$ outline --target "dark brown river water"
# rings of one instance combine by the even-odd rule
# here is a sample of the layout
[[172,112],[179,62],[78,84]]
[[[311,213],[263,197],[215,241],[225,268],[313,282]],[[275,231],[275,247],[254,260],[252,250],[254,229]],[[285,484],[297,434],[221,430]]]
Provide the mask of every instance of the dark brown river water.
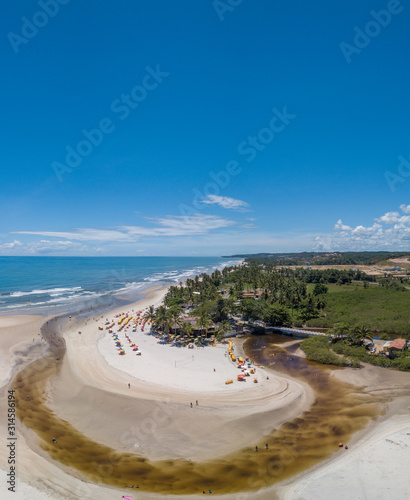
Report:
[[[86,480],[123,488],[138,484],[141,491],[180,495],[199,493],[206,489],[218,494],[224,494],[258,490],[290,477],[314,465],[336,453],[349,453],[337,446],[339,442],[347,443],[355,431],[362,429],[381,413],[380,401],[356,388],[330,377],[330,369],[306,361],[274,345],[290,339],[276,335],[250,338],[245,345],[246,352],[255,362],[263,364],[281,372],[304,380],[315,390],[316,400],[311,408],[300,416],[276,429],[251,447],[240,449],[223,457],[200,462],[177,459],[153,462],[134,454],[117,452],[88,438],[79,432],[68,422],[55,415],[48,407],[45,392],[47,380],[57,372],[65,349],[64,341],[50,328],[42,333],[48,338],[51,347],[49,356],[33,363],[16,375],[11,387],[16,390],[18,419],[28,428],[33,430],[40,439],[40,446],[55,460],[78,471]],[[52,436],[56,438],[57,444],[51,441]],[[95,419],[98,426],[98,414]]]

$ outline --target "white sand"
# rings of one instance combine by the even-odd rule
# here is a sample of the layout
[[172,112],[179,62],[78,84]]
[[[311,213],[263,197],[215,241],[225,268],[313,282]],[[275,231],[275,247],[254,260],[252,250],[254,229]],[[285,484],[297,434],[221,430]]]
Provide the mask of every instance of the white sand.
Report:
[[0,316],[0,387],[7,383],[11,376],[12,370],[18,364],[29,355],[35,356],[40,354],[45,345],[38,333],[41,326],[45,320],[44,317],[33,315],[10,315],[10,316]]
[[[117,334],[127,355],[120,356],[116,348],[111,334],[105,330],[103,336],[98,342],[98,350],[109,365],[130,375],[130,383],[136,383],[132,379],[153,383],[185,391],[192,391],[193,393],[221,391],[227,394],[240,390],[257,388],[253,381],[254,376],[247,377],[246,382],[237,382],[237,374],[241,373],[228,356],[228,346],[221,344],[216,346],[196,347],[192,349],[163,344],[152,335],[148,334],[146,327],[144,334],[139,326],[137,332],[133,333],[131,327]],[[138,357],[131,347],[129,342],[125,337],[125,333],[137,345],[142,354]],[[265,384],[266,378],[262,370],[255,366],[256,370],[255,376],[259,376],[259,384]],[[234,384],[226,385],[226,380],[234,380]]]
[[40,316],[34,315],[8,315],[6,316],[0,316],[0,328],[3,328],[13,326],[21,325],[29,323],[39,318],[40,318]]
[[[160,345],[156,339],[139,331],[133,334],[129,328],[129,335],[141,349],[142,355],[136,356],[121,333],[121,339],[127,354],[118,356],[111,334],[97,330],[106,317],[111,317],[117,313],[112,311],[102,319],[77,322],[75,317],[64,333],[67,349],[59,375],[49,383],[49,403],[56,413],[89,437],[123,451],[133,451],[152,459],[182,457],[198,460],[214,457],[253,443],[276,426],[297,416],[310,406],[313,400],[312,391],[304,384],[257,367],[258,384],[236,382],[225,386],[225,380],[236,377],[238,370],[225,355],[226,346],[189,349]],[[368,432],[353,440],[349,448],[295,480],[257,492],[211,497],[228,500],[273,500],[278,492],[286,500],[388,498],[400,500],[409,498],[407,465],[409,461],[409,392],[410,374],[393,372],[371,367],[358,372],[353,370],[336,371],[335,375],[372,390],[394,391],[401,396],[391,404],[390,413]],[[17,493],[7,493],[5,477],[7,455],[4,444],[0,449],[0,498],[25,499],[112,499],[131,494],[133,500],[165,498],[172,500],[182,497],[123,491],[81,481],[47,456],[36,452],[34,433],[26,432],[18,435],[18,478]],[[39,327],[44,320],[38,317],[6,317],[0,325],[0,355],[9,361],[0,373],[7,383],[15,366],[21,367],[39,354],[44,347],[38,336]],[[152,304],[158,305],[166,291],[156,289],[139,303],[128,308],[138,310]],[[5,420],[5,385],[0,398],[1,434],[6,437]],[[202,498],[202,494],[183,497],[188,500]],[[242,349],[238,341],[237,352]]]
[[322,499],[343,500],[347,499],[362,500],[408,500],[410,496],[409,466],[410,462],[410,415],[393,418],[383,424],[364,443],[346,450],[341,450],[337,456],[328,464],[311,473],[288,488],[282,496],[283,500],[318,500]]
[[[67,349],[60,375],[54,380],[51,388],[54,411],[71,422],[85,434],[98,441],[125,451],[138,452],[151,459],[182,457],[198,460],[223,454],[253,443],[292,415],[297,416],[313,402],[313,392],[301,383],[271,374],[268,381],[263,367],[256,367],[257,384],[253,383],[253,375],[244,382],[236,381],[239,370],[226,355],[227,346],[197,348],[191,349],[160,345],[155,337],[139,331],[134,333],[129,329],[129,335],[141,349],[143,355],[137,356],[131,349],[123,331],[119,335],[127,355],[120,356],[108,331],[99,331],[98,326],[125,309],[121,309],[99,318],[75,325],[64,333]],[[152,293],[139,303],[128,308],[132,312],[161,302],[165,289]],[[168,415],[155,423],[155,432],[147,431],[152,425],[152,415]],[[140,423],[130,434],[130,423],[137,415]],[[98,429],[91,417],[95,411],[100,415]],[[233,384],[226,385],[225,380],[234,380]]]

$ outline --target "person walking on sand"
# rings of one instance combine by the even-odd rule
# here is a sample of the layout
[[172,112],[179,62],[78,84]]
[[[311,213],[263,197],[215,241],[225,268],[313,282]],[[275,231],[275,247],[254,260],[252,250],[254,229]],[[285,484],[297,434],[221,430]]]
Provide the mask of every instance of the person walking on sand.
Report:
[[268,443],[266,443],[266,449],[268,449]]
[[128,383],[128,388],[130,388],[130,383]]
[[198,400],[196,400],[196,406],[198,406]]
[[192,402],[190,403],[191,409],[193,407],[193,403]]

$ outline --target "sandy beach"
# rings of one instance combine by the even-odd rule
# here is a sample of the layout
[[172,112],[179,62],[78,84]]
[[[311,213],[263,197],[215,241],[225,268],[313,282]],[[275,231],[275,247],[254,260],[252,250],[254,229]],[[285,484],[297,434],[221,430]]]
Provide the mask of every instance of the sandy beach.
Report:
[[[138,346],[142,356],[137,356],[128,344],[124,331],[118,334],[127,354],[119,357],[111,335],[97,328],[119,313],[141,310],[150,305],[159,306],[167,289],[151,288],[139,303],[85,320],[72,317],[63,329],[66,351],[60,370],[47,384],[47,404],[54,412],[88,437],[122,452],[137,453],[151,460],[178,458],[200,461],[224,455],[246,446],[252,446],[272,429],[298,416],[310,407],[314,401],[313,391],[307,384],[261,367],[256,367],[257,383],[235,381],[238,370],[226,355],[227,345],[190,349],[164,345],[147,332],[127,330],[127,334]],[[410,458],[410,374],[366,366],[361,370],[348,369],[335,372],[335,376],[372,392],[391,394],[391,402],[387,405],[385,414],[354,437],[347,453],[338,453],[323,463],[295,478],[259,491],[232,495],[212,495],[217,498],[248,499],[265,499],[385,498],[389,495],[398,500],[410,497],[405,466]],[[85,498],[113,499],[129,494],[132,498],[164,498],[164,495],[126,491],[83,481],[76,471],[52,460],[38,445],[38,438],[33,432],[18,424],[17,486],[15,494],[6,489],[7,455],[6,443],[2,447],[0,457],[2,498],[64,499]],[[2,435],[6,437],[7,390],[14,373],[45,352],[46,344],[39,335],[40,325],[48,319],[35,316],[5,316],[0,321],[0,345],[2,390],[0,403]],[[241,354],[241,342],[238,338],[235,343],[236,354]],[[201,494],[184,496],[188,498],[203,498]],[[233,385],[224,383],[233,378]],[[166,495],[171,499],[182,496]]]

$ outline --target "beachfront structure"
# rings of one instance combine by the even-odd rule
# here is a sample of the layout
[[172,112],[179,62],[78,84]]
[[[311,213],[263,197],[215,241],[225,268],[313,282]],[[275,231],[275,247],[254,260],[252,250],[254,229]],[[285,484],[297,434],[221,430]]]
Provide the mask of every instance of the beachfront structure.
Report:
[[395,357],[395,353],[404,351],[407,345],[407,340],[405,339],[394,339],[390,344],[388,348],[389,357],[391,358]]
[[183,309],[184,309],[185,312],[190,312],[194,310],[196,306],[194,304],[190,303],[184,303],[179,306]]
[[192,335],[195,337],[206,333],[207,336],[214,334],[216,329],[216,325],[212,322],[207,328],[205,333],[204,328],[200,328],[197,324],[199,317],[190,316],[180,317],[179,322],[175,322],[170,328],[173,333],[180,333],[182,329],[182,325],[185,323],[191,324],[192,328]]
[[243,293],[241,296],[242,299],[247,298],[254,298],[258,299],[263,294],[259,292],[255,293]]

